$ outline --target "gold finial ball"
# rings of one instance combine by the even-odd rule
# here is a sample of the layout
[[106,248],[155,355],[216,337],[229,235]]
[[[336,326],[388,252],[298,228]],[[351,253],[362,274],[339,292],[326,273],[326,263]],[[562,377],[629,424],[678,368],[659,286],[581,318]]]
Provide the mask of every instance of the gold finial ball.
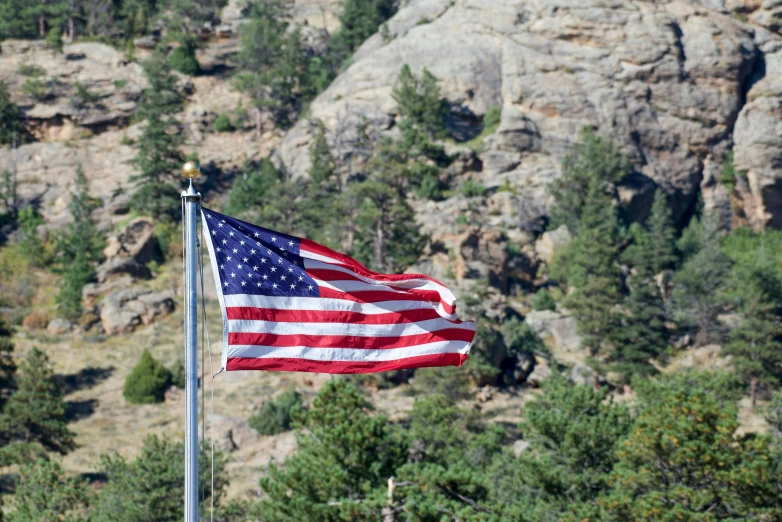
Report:
[[200,172],[199,166],[193,161],[189,161],[184,164],[182,169],[183,175],[187,178],[193,179],[199,176]]

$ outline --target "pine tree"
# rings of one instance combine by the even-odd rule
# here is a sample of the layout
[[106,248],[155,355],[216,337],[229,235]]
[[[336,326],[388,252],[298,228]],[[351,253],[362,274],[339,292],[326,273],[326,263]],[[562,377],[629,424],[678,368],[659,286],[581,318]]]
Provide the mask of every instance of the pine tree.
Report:
[[360,509],[356,503],[374,489],[385,488],[387,479],[394,475],[394,469],[404,460],[403,446],[394,428],[382,414],[370,414],[371,407],[357,388],[345,380],[334,379],[327,382],[313,401],[311,407],[294,419],[302,430],[299,435],[297,451],[285,461],[284,466],[270,465],[268,473],[260,482],[264,495],[259,508],[265,522],[300,520],[320,522],[350,519],[339,515],[347,510]]
[[[629,229],[634,243],[624,251],[623,258],[633,266],[633,272],[627,281],[630,292],[624,304],[625,312],[622,318],[622,326],[619,330],[616,348],[608,360],[610,368],[624,377],[626,383],[634,375],[655,373],[656,369],[649,360],[663,358],[668,345],[669,334],[666,325],[667,313],[660,289],[655,279],[655,274],[673,261],[671,245],[667,248],[661,244],[660,237],[667,235],[666,227],[658,226],[652,231],[652,218],[650,217],[649,232],[635,222]],[[656,219],[665,214],[658,207]]]
[[274,435],[291,430],[292,415],[293,411],[301,407],[302,403],[300,396],[292,386],[273,401],[268,401],[264,402],[258,413],[252,416],[248,420],[248,424],[261,435]]
[[13,357],[14,349],[14,345],[12,341],[13,331],[0,317],[0,413],[6,401],[16,387],[16,365]]
[[424,68],[420,79],[413,74],[409,65],[405,64],[400,71],[397,84],[392,91],[392,97],[397,104],[398,113],[411,124],[416,126],[426,133],[430,139],[443,138],[447,134],[444,122],[446,107],[439,87],[437,78]]
[[303,84],[307,71],[307,59],[302,46],[300,33],[297,29],[290,31],[282,9],[277,1],[255,1],[249,10],[253,17],[241,26],[239,34],[241,48],[236,57],[239,72],[233,77],[236,87],[247,94],[256,108],[256,132],[261,133],[261,116],[263,111],[270,111],[276,123],[284,127],[291,125],[304,100],[303,92],[307,90]]
[[14,494],[13,509],[7,518],[7,522],[86,522],[88,517],[82,516],[91,499],[92,495],[85,481],[68,477],[58,462],[40,459],[33,463],[28,463],[22,466],[16,478],[16,488]]
[[750,387],[751,405],[755,407],[759,389],[777,388],[782,380],[782,317],[779,303],[782,302],[782,282],[774,256],[762,255],[755,260],[754,266],[740,267],[736,287],[739,293],[739,311],[742,317],[741,323],[731,331],[723,352],[733,357],[733,363],[738,373]]
[[66,410],[62,392],[53,378],[53,373],[47,356],[37,348],[33,348],[21,365],[18,380],[18,388],[8,400],[0,418],[0,432],[6,433],[9,439],[27,444],[38,444],[47,450],[64,454],[75,448],[74,435],[67,427]]
[[543,385],[543,394],[525,405],[525,420],[519,427],[530,447],[516,458],[506,456],[496,462],[492,474],[496,481],[492,488],[492,501],[503,510],[501,520],[527,520],[531,521],[564,520],[599,520],[597,501],[600,494],[611,488],[610,474],[616,461],[615,450],[617,444],[630,430],[631,420],[628,408],[610,401],[606,387],[596,391],[591,386],[575,385],[557,374]]
[[281,171],[277,169],[268,157],[261,161],[260,166],[256,167],[249,163],[244,165],[243,172],[234,182],[228,194],[228,201],[225,208],[226,213],[250,220],[257,218],[264,203],[271,199],[266,195],[273,187],[282,181],[283,175]]
[[639,381],[636,386],[640,399],[640,411],[626,439],[617,446],[618,461],[611,474],[614,489],[600,500],[604,511],[601,520],[773,520],[782,515],[782,511],[771,509],[779,500],[774,487],[777,482],[769,480],[773,472],[769,459],[768,440],[765,436],[739,436],[736,432],[739,427],[734,400],[722,400],[718,391],[722,383],[707,374],[683,374],[657,380]]
[[19,108],[11,101],[7,83],[4,81],[0,81],[0,145],[10,144],[17,138],[22,129],[22,124],[19,112]]
[[31,266],[38,267],[44,266],[47,257],[42,240],[38,232],[38,227],[44,224],[44,220],[33,206],[29,205],[21,210],[18,215],[18,220],[22,233],[19,242],[22,248],[26,253]]
[[648,254],[652,256],[651,270],[655,275],[665,270],[673,268],[677,259],[676,250],[676,232],[671,211],[665,193],[659,188],[655,193],[650,215],[646,224],[651,245],[651,250]]
[[90,197],[88,191],[88,184],[81,165],[78,165],[76,175],[76,190],[69,205],[72,221],[58,240],[59,256],[57,260],[63,275],[63,280],[56,301],[59,307],[58,312],[64,317],[74,321],[80,317],[82,309],[82,288],[94,278],[94,265],[102,258],[103,239],[97,228],[97,223],[90,214],[101,205],[100,201]]
[[316,121],[313,136],[313,141],[310,147],[310,164],[309,175],[314,185],[328,189],[336,181],[336,166],[334,158],[331,153],[326,137],[326,132],[325,127],[321,121]]
[[[170,522],[183,519],[184,475],[184,446],[182,442],[150,435],[145,438],[140,456],[130,462],[118,455],[103,455],[101,465],[109,481],[98,495],[90,512],[90,522]],[[208,474],[204,473],[202,477],[205,495],[204,504],[208,506],[213,492],[216,507],[218,507],[228,482],[225,470],[226,459],[218,450],[214,460],[214,491]],[[211,469],[211,463],[203,450],[199,452],[199,470]]]
[[415,222],[414,212],[399,191],[381,180],[371,179],[348,187],[360,204],[356,220],[355,254],[360,260],[371,261],[370,266],[379,271],[398,272],[417,261],[423,250],[426,239],[420,232]]
[[704,215],[700,222],[688,227],[695,231],[689,244],[696,245],[685,249],[693,252],[674,278],[673,302],[674,318],[684,324],[696,329],[696,342],[701,345],[720,337],[721,329],[717,317],[725,309],[726,301],[725,293],[729,282],[731,259],[721,250],[721,234],[715,216]]
[[590,185],[596,182],[601,183],[612,193],[613,187],[631,172],[630,161],[613,141],[597,136],[590,128],[585,128],[580,135],[578,144],[574,153],[566,158],[563,163],[561,176],[548,187],[556,203],[551,210],[549,228],[553,230],[564,224],[573,233],[577,233]]
[[343,0],[341,4],[342,10],[339,16],[340,24],[340,30],[333,36],[332,45],[343,59],[351,55],[367,38],[376,33],[380,25],[391,17],[396,12],[396,6],[394,0]]
[[143,91],[138,111],[146,121],[141,134],[136,143],[137,154],[132,161],[139,173],[130,178],[138,187],[131,199],[131,204],[138,212],[160,218],[174,219],[179,211],[178,189],[170,183],[181,166],[184,156],[179,148],[183,142],[182,134],[177,131],[179,125],[172,115],[182,109],[182,98],[176,87],[176,78],[172,75],[164,53],[158,50],[144,64],[144,70],[149,86]]
[[620,316],[617,306],[621,301],[621,273],[616,263],[618,259],[618,247],[616,239],[616,215],[610,197],[605,191],[603,182],[595,181],[588,186],[581,211],[577,237],[570,248],[571,258],[567,284],[575,289],[565,299],[565,306],[572,311],[578,322],[578,330],[582,337],[582,344],[594,355],[601,355],[615,345],[620,327]]
[[59,31],[61,26],[66,20],[69,10],[67,2],[63,0],[37,0],[30,2],[26,2],[19,15],[21,19],[28,23],[33,19],[37,23],[38,35],[39,38],[46,38],[49,33],[52,29]]

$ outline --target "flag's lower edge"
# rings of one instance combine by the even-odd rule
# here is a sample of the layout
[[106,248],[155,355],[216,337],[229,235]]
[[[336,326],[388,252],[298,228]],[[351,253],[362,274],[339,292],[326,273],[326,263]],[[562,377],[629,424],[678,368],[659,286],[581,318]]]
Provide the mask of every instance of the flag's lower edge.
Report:
[[361,374],[426,367],[462,366],[468,358],[468,354],[450,353],[432,354],[399,359],[391,361],[373,362],[347,361],[322,361],[293,358],[227,358],[227,371],[254,370],[340,374]]

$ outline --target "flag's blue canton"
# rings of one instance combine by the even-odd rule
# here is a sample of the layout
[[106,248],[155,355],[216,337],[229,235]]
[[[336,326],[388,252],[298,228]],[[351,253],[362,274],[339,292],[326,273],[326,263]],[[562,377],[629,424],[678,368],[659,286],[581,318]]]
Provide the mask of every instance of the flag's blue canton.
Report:
[[304,271],[304,261],[300,254],[300,239],[272,231],[203,208],[203,213],[213,248],[223,294],[244,294],[274,296],[294,296],[319,297],[318,284]]

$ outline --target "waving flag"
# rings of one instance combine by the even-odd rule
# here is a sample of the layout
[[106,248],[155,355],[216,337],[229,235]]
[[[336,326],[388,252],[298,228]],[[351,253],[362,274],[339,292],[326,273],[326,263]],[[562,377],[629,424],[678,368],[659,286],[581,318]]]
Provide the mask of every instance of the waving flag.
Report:
[[353,374],[432,366],[460,366],[466,361],[475,331],[474,322],[460,322],[455,313],[455,297],[445,286],[424,275],[374,273],[353,259],[314,242],[269,230],[202,208],[203,225],[224,320],[224,345],[221,366],[226,370],[263,370]]

